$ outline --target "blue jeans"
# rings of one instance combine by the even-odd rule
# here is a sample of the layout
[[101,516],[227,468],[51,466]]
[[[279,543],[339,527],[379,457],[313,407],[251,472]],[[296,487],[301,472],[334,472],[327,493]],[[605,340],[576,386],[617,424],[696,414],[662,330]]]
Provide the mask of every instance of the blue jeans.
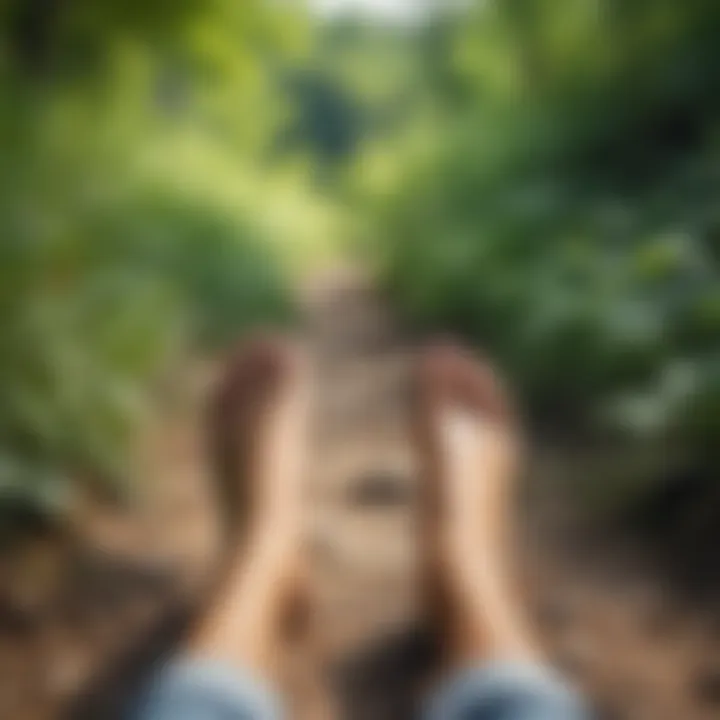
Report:
[[[581,720],[586,717],[581,701],[561,680],[543,667],[514,663],[495,663],[466,670],[449,679],[426,703],[422,713],[425,720]],[[157,677],[133,715],[131,720],[277,720],[284,716],[279,697],[263,681],[223,664],[195,659],[180,659],[172,662]]]

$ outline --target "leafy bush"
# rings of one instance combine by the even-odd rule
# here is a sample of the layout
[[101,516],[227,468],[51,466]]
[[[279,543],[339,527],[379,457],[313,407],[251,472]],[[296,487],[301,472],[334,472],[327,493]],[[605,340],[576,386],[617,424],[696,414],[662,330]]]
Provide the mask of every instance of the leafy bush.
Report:
[[494,352],[522,389],[536,415],[565,429],[615,430],[634,437],[674,439],[704,456],[715,452],[710,438],[720,425],[717,382],[720,359],[720,216],[717,211],[720,112],[717,81],[720,58],[714,38],[720,19],[716,6],[699,0],[679,5],[667,2],[637,3],[627,13],[610,0],[600,3],[485,3],[473,23],[461,22],[446,36],[446,58],[462,58],[454,67],[461,94],[445,104],[438,147],[411,164],[397,190],[380,206],[382,236],[376,247],[387,284],[410,317],[423,326],[455,330]]
[[127,444],[146,404],[148,390],[174,354],[183,351],[188,343],[216,346],[231,340],[251,325],[284,317],[289,307],[283,279],[273,258],[260,240],[211,209],[166,200],[152,207],[125,202],[104,209],[94,205],[91,214],[57,218],[45,228],[11,232],[12,218],[3,217],[5,232],[0,249],[0,325],[2,332],[0,359],[3,406],[0,412],[0,480],[5,497],[54,503],[70,476],[80,474],[100,480],[119,482],[125,470]]
[[[174,179],[189,173],[182,161],[184,150],[211,152],[226,159],[226,168],[248,167],[271,139],[273,103],[260,70],[288,29],[264,2],[152,1],[146,4],[75,2],[48,8],[44,2],[12,0],[0,13],[0,159],[0,479],[0,505],[57,506],[72,479],[80,477],[121,486],[128,475],[128,448],[162,373],[188,350],[214,351],[254,324],[285,318],[289,308],[285,276],[251,207],[226,209],[217,199],[227,178],[211,178],[203,192],[183,191]],[[171,172],[154,174],[145,167],[150,155]],[[247,105],[265,101],[264,112],[247,113]]]

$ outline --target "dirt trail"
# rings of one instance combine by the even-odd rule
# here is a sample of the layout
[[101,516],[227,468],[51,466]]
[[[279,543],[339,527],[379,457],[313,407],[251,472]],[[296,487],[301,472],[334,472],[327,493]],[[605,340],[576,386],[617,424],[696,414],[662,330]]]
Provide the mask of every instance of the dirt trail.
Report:
[[402,341],[397,322],[369,286],[353,273],[335,273],[315,284],[309,298],[310,335],[320,377],[317,429],[311,478],[315,524],[315,559],[319,614],[322,618],[320,639],[329,662],[335,711],[344,717],[372,718],[401,717],[408,698],[407,685],[416,678],[422,646],[418,644],[418,598],[416,577],[415,508],[417,474],[408,434],[407,401],[411,347]]
[[[432,646],[421,628],[416,578],[415,523],[417,476],[407,432],[408,367],[414,348],[379,297],[361,276],[339,271],[317,281],[307,292],[307,334],[317,361],[320,393],[310,480],[319,637],[326,661],[324,686],[315,692],[294,683],[295,715],[321,720],[319,707],[332,716],[371,720],[409,717],[424,670],[433,660]],[[93,510],[72,529],[72,543],[53,535],[28,542],[0,559],[0,718],[55,718],[69,699],[94,687],[98,668],[113,664],[115,658],[150,631],[178,598],[197,595],[215,552],[214,518],[201,446],[198,401],[212,376],[212,369],[198,374],[189,404],[173,412],[173,420],[148,436],[145,472],[153,475],[152,491],[143,495],[143,512],[113,520]],[[590,694],[605,718],[702,720],[720,715],[720,624],[676,597],[641,555],[602,536],[597,543],[558,493],[552,453],[534,453],[521,507],[527,592],[552,660]]]

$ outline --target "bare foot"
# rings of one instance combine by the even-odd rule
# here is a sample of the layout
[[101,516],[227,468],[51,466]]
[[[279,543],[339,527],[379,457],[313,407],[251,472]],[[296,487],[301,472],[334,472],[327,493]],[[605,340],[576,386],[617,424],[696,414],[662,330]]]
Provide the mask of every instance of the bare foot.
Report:
[[241,348],[232,358],[218,388],[211,410],[211,448],[220,485],[220,502],[226,517],[229,551],[225,579],[212,606],[201,621],[190,643],[191,652],[232,662],[268,675],[275,670],[288,608],[297,598],[301,566],[303,481],[309,396],[309,383],[305,360],[300,352],[279,340],[270,338],[253,342]]
[[493,370],[461,349],[451,346],[437,346],[426,351],[419,364],[418,379],[416,436],[424,475],[424,508],[422,537],[427,587],[451,664],[460,665],[490,659],[534,659],[538,653],[526,616],[523,598],[514,581],[511,522],[514,481],[519,466],[520,442],[509,400]]

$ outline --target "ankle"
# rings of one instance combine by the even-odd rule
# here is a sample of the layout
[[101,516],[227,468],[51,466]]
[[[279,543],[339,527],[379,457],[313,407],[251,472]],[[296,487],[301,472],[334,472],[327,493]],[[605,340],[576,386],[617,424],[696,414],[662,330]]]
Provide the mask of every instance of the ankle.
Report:
[[447,635],[449,658],[453,665],[464,665],[482,660],[503,658],[514,659],[537,659],[540,655],[521,588],[513,570],[511,543],[504,539],[504,534],[488,527],[477,527],[465,533],[454,528],[443,534],[435,576],[441,585],[445,610],[445,630]]
[[512,577],[501,568],[477,563],[472,567],[464,565],[461,572],[454,571],[452,580],[448,582],[451,604],[451,651],[454,657],[465,662],[481,659],[537,659],[540,655],[537,641],[523,597]]
[[241,555],[234,561],[205,618],[196,629],[190,641],[190,651],[233,663],[265,675],[269,672],[278,650],[285,600],[289,593],[289,573],[275,559],[259,554],[250,553]]

